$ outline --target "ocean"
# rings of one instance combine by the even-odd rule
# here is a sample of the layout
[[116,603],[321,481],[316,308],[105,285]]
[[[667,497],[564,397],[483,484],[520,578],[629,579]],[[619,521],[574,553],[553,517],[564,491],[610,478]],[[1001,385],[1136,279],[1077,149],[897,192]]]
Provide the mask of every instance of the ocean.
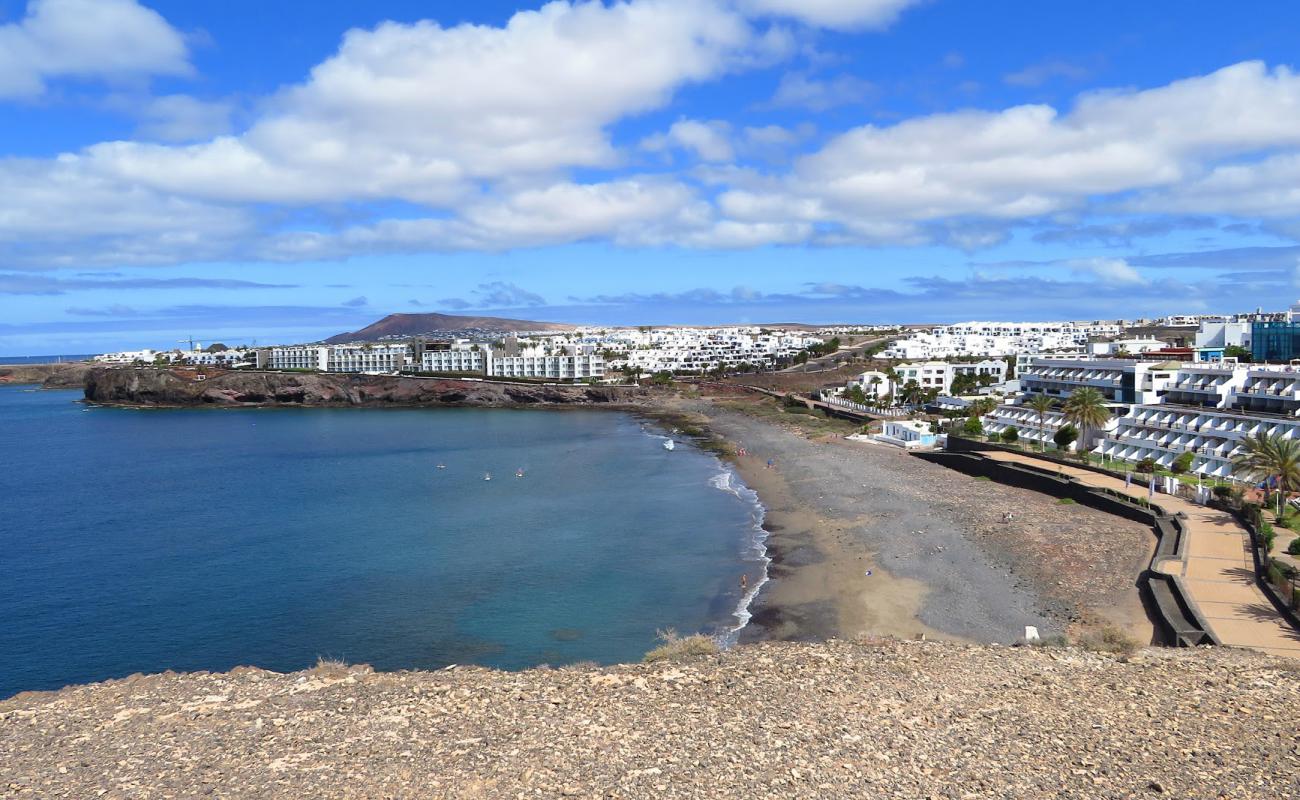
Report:
[[224,670],[246,664],[282,671],[307,668],[323,656],[388,670],[472,663],[508,669],[586,661],[609,663],[638,660],[663,629],[730,636],[747,618],[739,577],[745,574],[751,595],[765,578],[758,500],[713,455],[688,446],[664,450],[662,432],[632,415],[613,411],[313,409],[145,410],[83,407],[78,393],[0,386],[0,570],[0,696],[162,670]]
[[52,363],[86,361],[94,357],[93,355],[86,354],[82,355],[43,355],[21,356],[0,356],[0,365],[48,364]]

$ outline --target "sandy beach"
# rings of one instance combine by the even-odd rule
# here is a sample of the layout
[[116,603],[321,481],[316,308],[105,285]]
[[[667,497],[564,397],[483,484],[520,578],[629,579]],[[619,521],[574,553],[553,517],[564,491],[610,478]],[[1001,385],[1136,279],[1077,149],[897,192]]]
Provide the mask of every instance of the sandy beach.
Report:
[[[886,446],[845,440],[822,425],[806,424],[798,417],[785,421],[743,412],[743,401],[682,400],[680,411],[698,416],[732,448],[744,447],[749,455],[731,458],[738,475],[758,493],[766,509],[771,578],[752,606],[753,620],[742,639],[802,640],[879,635],[1009,643],[1021,638],[1027,625],[1036,626],[1043,635],[1077,634],[1106,625],[1118,627],[1143,644],[1151,641],[1153,633],[1134,584],[1150,557],[1155,538],[1147,527],[1077,505],[1063,505],[1043,495],[965,476]],[[1012,523],[1002,522],[1005,511],[1015,511]]]

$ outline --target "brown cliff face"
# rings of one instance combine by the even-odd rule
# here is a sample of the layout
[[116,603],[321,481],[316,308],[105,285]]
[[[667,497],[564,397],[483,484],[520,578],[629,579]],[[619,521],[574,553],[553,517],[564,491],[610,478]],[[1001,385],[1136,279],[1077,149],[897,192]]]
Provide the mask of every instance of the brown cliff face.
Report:
[[75,388],[82,386],[86,375],[95,366],[87,362],[76,362],[72,363],[50,364],[8,365],[0,366],[0,384],[37,384],[48,389]]
[[645,390],[635,387],[556,386],[447,379],[315,373],[296,373],[148,368],[95,368],[86,375],[85,400],[98,404],[170,407],[216,406],[407,407],[454,406],[504,407],[633,404],[645,398]]

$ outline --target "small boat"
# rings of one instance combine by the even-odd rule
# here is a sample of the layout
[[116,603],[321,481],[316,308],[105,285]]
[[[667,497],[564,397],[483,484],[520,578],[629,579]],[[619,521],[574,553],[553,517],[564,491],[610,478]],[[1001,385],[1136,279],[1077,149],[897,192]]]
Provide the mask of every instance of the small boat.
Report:
[[492,478],[490,473],[485,473],[484,478],[485,481],[490,481]]
[[436,469],[441,470],[442,470],[446,469],[446,465],[441,463],[439,463],[436,467]]
[[516,471],[515,476],[518,478],[523,478],[525,475],[524,470],[521,468]]
[[672,451],[675,449],[675,444],[672,439],[668,439],[663,442],[663,446],[665,450]]

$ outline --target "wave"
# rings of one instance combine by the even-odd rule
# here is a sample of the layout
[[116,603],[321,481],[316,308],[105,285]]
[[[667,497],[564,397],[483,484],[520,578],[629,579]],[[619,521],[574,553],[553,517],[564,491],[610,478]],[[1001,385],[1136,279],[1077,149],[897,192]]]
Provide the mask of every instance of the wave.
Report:
[[741,631],[747,626],[752,616],[750,606],[769,579],[768,567],[771,562],[766,549],[767,532],[763,527],[766,511],[757,493],[738,479],[734,471],[720,464],[721,472],[709,479],[710,486],[732,494],[751,506],[751,537],[746,551],[743,555],[744,560],[760,563],[760,574],[741,597],[733,614],[736,619],[736,624],[718,637],[723,647],[735,644]]

